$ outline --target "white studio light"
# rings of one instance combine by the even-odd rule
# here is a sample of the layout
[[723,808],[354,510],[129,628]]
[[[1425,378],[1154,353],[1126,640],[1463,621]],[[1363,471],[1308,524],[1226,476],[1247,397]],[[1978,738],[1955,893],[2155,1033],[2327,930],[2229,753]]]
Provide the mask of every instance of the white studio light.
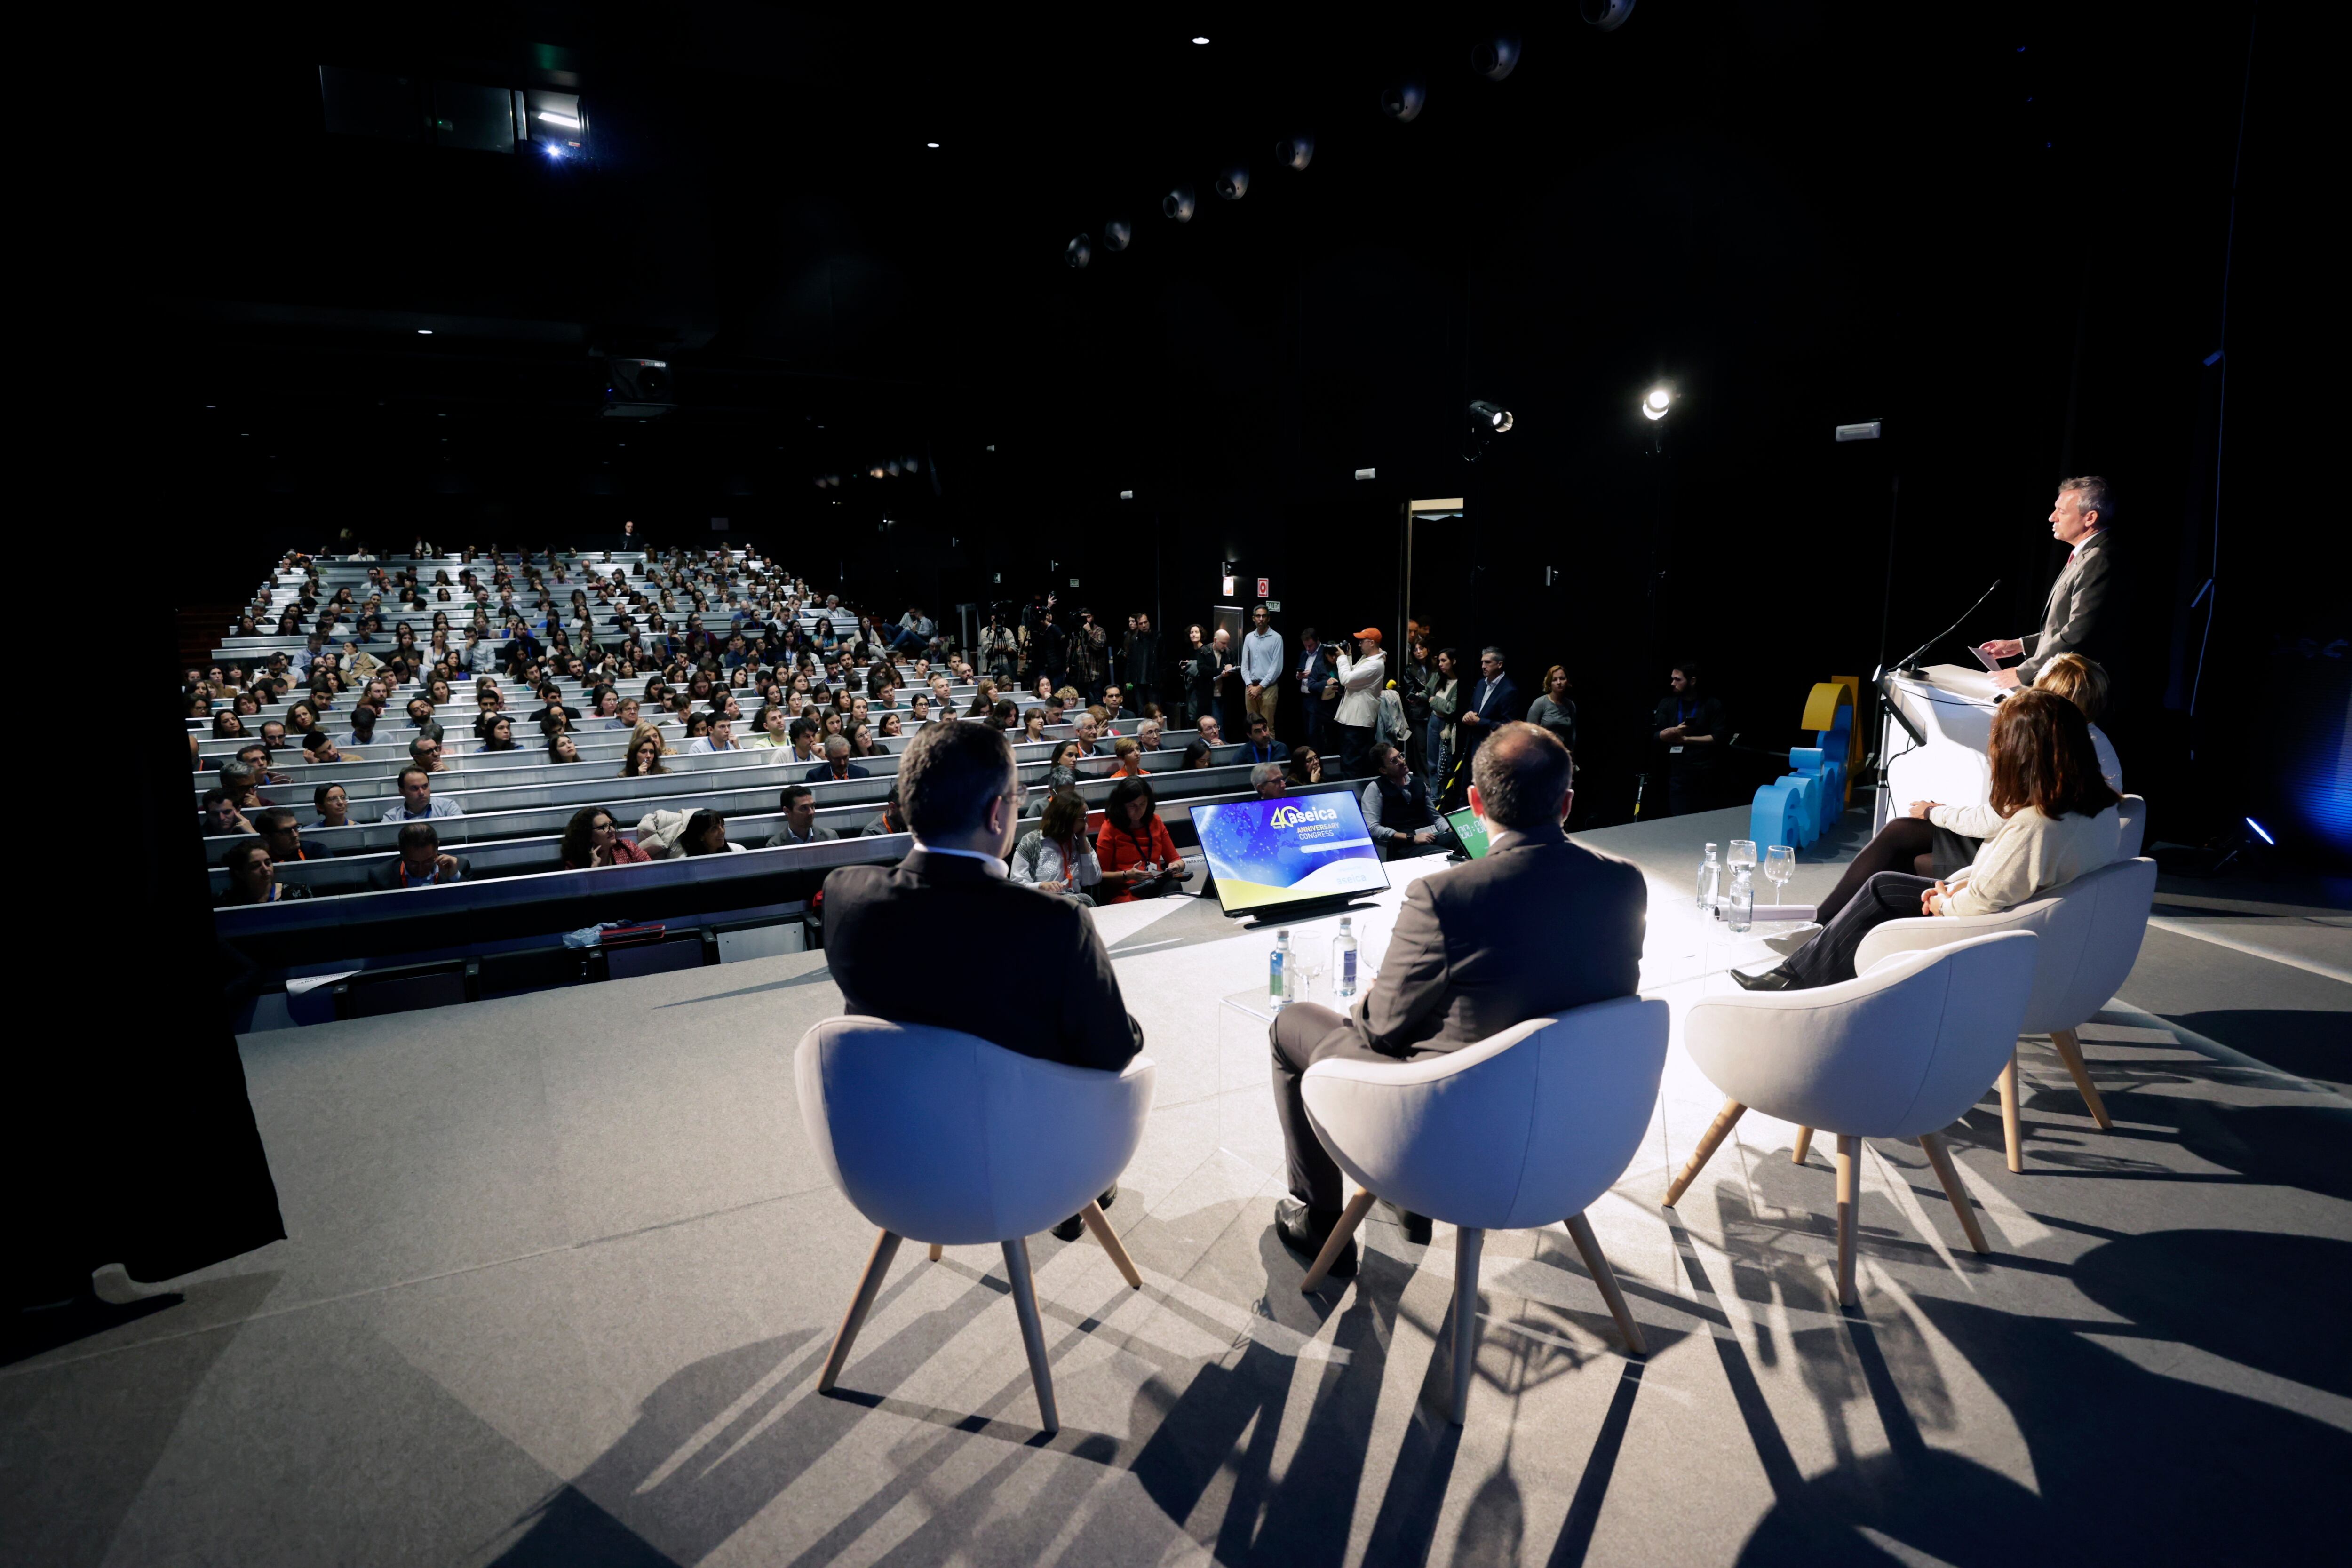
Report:
[[1672,399],[1672,393],[1664,386],[1657,386],[1650,390],[1642,401],[1641,409],[1644,416],[1653,421],[1663,419],[1667,414]]
[[1190,41],[1196,46],[1207,46],[1211,41],[1207,36],[1193,36]]
[[540,121],[569,130],[576,131],[582,128],[583,121],[575,116],[542,110],[536,116]]

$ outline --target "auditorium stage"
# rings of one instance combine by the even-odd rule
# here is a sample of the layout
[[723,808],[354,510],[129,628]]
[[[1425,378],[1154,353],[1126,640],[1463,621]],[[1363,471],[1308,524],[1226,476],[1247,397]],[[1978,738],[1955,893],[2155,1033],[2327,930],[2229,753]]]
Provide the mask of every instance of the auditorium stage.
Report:
[[[1916,1145],[1870,1144],[1863,1166],[1860,1315],[1834,1308],[1830,1161],[1790,1163],[1791,1128],[1752,1114],[1673,1214],[1662,1191],[1720,1103],[1676,1044],[1641,1154],[1591,1216],[1652,1346],[1632,1362],[1560,1227],[1489,1237],[1481,1352],[1465,1428],[1444,1421],[1452,1232],[1420,1248],[1375,1222],[1364,1273],[1316,1300],[1268,1229],[1281,1168],[1261,1028],[1220,998],[1264,986],[1266,942],[1189,900],[1105,911],[1100,921],[1160,1074],[1149,1134],[1110,1215],[1146,1276],[1130,1292],[1093,1242],[1032,1242],[1064,1426],[1045,1441],[995,1249],[903,1250],[835,1397],[814,1394],[818,1366],[874,1237],[818,1170],[793,1108],[793,1047],[839,1003],[818,952],[245,1038],[245,1062],[291,1239],[186,1281],[184,1301],[0,1368],[5,1560],[24,1563],[1145,1563],[2246,1562],[2324,1550],[2352,1463],[2352,1359],[2343,1331],[2352,1264],[2352,925],[2337,889],[2166,884],[2139,970],[2083,1039],[2116,1123],[2098,1132],[2046,1044],[2025,1049],[2027,1173],[2007,1173],[1990,1095],[1952,1138],[1995,1252],[1974,1257]],[[1653,879],[1644,983],[1677,1008],[1717,988],[1737,950],[1687,910],[1697,842],[1742,831],[1739,811],[1591,834]],[[1018,955],[977,949],[918,964],[911,984],[1032,985]],[[1862,815],[1803,858],[1792,897],[1824,891],[1861,834]]]

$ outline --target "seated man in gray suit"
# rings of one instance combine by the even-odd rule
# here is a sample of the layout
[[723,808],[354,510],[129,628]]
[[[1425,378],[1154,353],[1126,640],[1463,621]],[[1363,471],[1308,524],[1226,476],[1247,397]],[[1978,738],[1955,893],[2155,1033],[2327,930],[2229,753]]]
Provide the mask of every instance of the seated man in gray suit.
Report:
[[[1317,1255],[1342,1214],[1342,1174],[1307,1119],[1300,1079],[1313,1062],[1335,1057],[1408,1060],[1475,1044],[1523,1021],[1635,993],[1646,918],[1645,879],[1633,864],[1570,843],[1561,827],[1572,802],[1569,753],[1550,732],[1529,723],[1492,725],[1475,756],[1469,802],[1491,835],[1486,857],[1416,880],[1399,911],[1376,983],[1346,1016],[1314,1004],[1296,1004],[1278,1013],[1271,1029],[1274,1084],[1287,1149],[1290,1197],[1277,1205],[1276,1230],[1282,1241],[1307,1260]],[[1351,1239],[1330,1272],[1352,1275],[1358,1265]],[[1425,1240],[1427,1222],[1406,1215],[1408,1233]]]

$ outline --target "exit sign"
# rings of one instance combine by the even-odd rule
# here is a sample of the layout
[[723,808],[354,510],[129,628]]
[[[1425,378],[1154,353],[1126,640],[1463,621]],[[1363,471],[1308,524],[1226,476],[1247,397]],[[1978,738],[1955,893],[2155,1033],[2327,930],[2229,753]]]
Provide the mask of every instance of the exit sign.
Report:
[[1256,596],[1263,599],[1268,596],[1270,593],[1270,579],[1263,577],[1256,580]]

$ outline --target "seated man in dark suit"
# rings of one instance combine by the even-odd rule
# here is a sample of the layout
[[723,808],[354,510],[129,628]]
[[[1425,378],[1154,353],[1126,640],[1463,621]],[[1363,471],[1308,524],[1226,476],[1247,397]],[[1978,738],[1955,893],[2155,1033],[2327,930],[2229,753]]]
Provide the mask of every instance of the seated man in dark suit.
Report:
[[849,742],[843,736],[835,735],[827,738],[824,743],[825,761],[810,769],[804,776],[810,784],[867,777],[869,771],[849,760],[850,749]]
[[[1276,1094],[1288,1153],[1289,1198],[1277,1206],[1276,1232],[1286,1245],[1310,1260],[1321,1250],[1344,1206],[1341,1173],[1307,1120],[1299,1079],[1313,1062],[1335,1057],[1409,1060],[1476,1043],[1526,1020],[1635,993],[1645,925],[1646,888],[1634,865],[1570,843],[1561,827],[1572,802],[1569,754],[1555,737],[1538,726],[1517,721],[1490,726],[1474,758],[1469,800],[1491,835],[1486,857],[1416,880],[1401,909],[1375,984],[1346,1016],[1314,1004],[1295,1004],[1278,1014],[1270,1030]],[[1358,1264],[1350,1239],[1331,1272],[1352,1275]],[[1427,1221],[1406,1215],[1408,1233],[1425,1240]]]
[[[898,798],[915,846],[897,867],[855,866],[834,869],[824,885],[824,945],[830,970],[851,1013],[972,1033],[1015,1052],[1081,1068],[1120,1071],[1141,1048],[1142,1030],[1129,1015],[1106,949],[1087,911],[1075,902],[1011,881],[1004,858],[1013,840],[1023,791],[1006,736],[988,724],[950,722],[926,726],[901,754]],[[1029,984],[940,985],[909,980],[909,957],[959,950],[978,931],[1018,959]],[[1075,1215],[1055,1227],[1055,1236],[1075,1240],[1081,1221]],[[1109,1207],[1116,1186],[1099,1201]]]

